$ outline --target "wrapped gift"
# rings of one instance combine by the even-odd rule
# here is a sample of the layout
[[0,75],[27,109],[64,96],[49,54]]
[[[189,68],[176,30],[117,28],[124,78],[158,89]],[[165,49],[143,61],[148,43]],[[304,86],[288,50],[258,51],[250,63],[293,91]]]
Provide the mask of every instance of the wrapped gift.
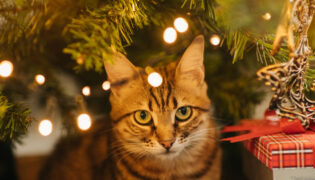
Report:
[[246,149],[250,152],[267,167],[271,169],[276,168],[294,168],[315,167],[315,132],[311,131],[306,131],[305,133],[295,134],[288,135],[288,134],[281,133],[270,135],[262,136],[258,138],[248,140],[244,142]]
[[244,146],[243,163],[246,176],[251,180],[295,180],[300,179],[315,180],[315,123],[311,124],[308,130],[303,128],[299,120],[295,120],[279,119],[278,122],[270,121],[267,115],[264,120],[242,120],[239,125],[229,126],[225,127],[221,132],[240,132],[237,136],[221,139],[224,141],[229,141],[233,143],[238,142],[243,142]]
[[253,180],[295,180],[300,179],[315,180],[315,127],[312,123],[309,131],[303,128],[298,120],[293,121],[289,121],[285,119],[281,119],[278,123],[270,122],[266,117],[265,120],[260,121],[256,120],[245,120],[241,121],[240,125],[228,126],[223,129],[223,132],[240,132],[239,135],[222,139],[224,141],[229,141],[233,143],[238,142],[243,142],[244,146],[243,160],[244,172],[248,179]]
[[[255,156],[245,148],[244,147],[243,154],[243,167],[244,173],[248,180],[315,180],[315,168],[311,167],[299,167],[301,168],[290,167],[280,168],[274,167],[271,169],[265,165],[262,161],[258,160],[256,156]],[[291,164],[289,159],[285,159],[287,163],[282,162],[282,164]],[[296,162],[295,158],[292,162]],[[270,162],[270,160],[267,161]]]

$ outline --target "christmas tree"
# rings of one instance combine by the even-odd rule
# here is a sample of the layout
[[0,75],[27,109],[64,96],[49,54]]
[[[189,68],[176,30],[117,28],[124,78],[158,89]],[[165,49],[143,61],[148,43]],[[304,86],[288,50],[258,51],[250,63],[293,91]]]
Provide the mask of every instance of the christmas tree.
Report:
[[[161,65],[178,59],[186,47],[196,35],[203,34],[207,40],[205,54],[206,79],[208,83],[208,93],[215,108],[215,116],[223,125],[236,123],[240,118],[249,118],[255,105],[261,101],[264,93],[261,88],[261,83],[256,80],[255,73],[260,67],[278,62],[288,61],[289,53],[286,42],[282,43],[279,51],[276,56],[271,55],[272,43],[275,37],[275,31],[285,12],[280,11],[287,0],[279,1],[266,0],[262,1],[204,0],[156,0],[150,1],[128,0],[117,1],[113,0],[5,0],[0,2],[0,109],[0,141],[21,141],[21,136],[27,133],[28,128],[32,122],[39,122],[32,115],[32,111],[24,101],[31,95],[37,96],[41,105],[45,107],[48,121],[41,121],[49,127],[53,123],[52,114],[59,110],[62,115],[64,127],[67,133],[72,134],[80,133],[85,127],[77,128],[77,118],[81,113],[83,119],[92,117],[93,121],[100,120],[108,114],[110,107],[108,99],[110,85],[106,80],[103,65],[104,61],[112,63],[112,55],[117,51],[125,54],[132,60],[134,64],[143,67]],[[83,95],[79,92],[68,93],[68,89],[61,85],[63,80],[60,74],[65,74],[81,88]],[[313,71],[308,69],[306,82],[307,90],[312,90]],[[313,28],[308,31],[312,37]],[[312,56],[310,56],[310,63],[312,68]]]
[[[8,61],[14,71],[9,77],[3,76],[1,82],[1,140],[18,139],[20,135],[24,134],[32,120],[26,105],[20,104],[31,92],[41,97],[42,104],[48,106],[46,111],[59,107],[62,111],[65,127],[70,132],[76,132],[75,121],[78,111],[82,111],[82,102],[93,108],[83,109],[95,115],[106,114],[109,109],[104,107],[108,94],[100,90],[102,82],[106,80],[103,65],[104,61],[112,61],[111,57],[113,53],[117,51],[125,53],[137,65],[144,66],[161,64],[176,60],[192,38],[199,34],[204,34],[208,41],[206,55],[206,70],[210,96],[215,104],[217,117],[234,121],[249,116],[254,104],[259,102],[261,93],[257,91],[258,85],[253,74],[261,65],[255,59],[264,64],[285,60],[288,54],[284,49],[275,57],[270,55],[271,46],[274,30],[281,15],[280,11],[283,2],[258,2],[250,3],[246,1],[198,1],[194,0],[178,1],[107,1],[87,0],[83,1],[61,0],[54,1],[12,0],[7,0],[0,3],[1,27],[0,48],[3,68]],[[92,93],[79,101],[77,97],[69,97],[62,88],[56,75],[58,71],[67,73],[74,77],[81,86],[90,86]],[[173,21],[179,17],[177,24]],[[165,39],[163,43],[163,31]],[[52,98],[56,99],[51,103]]]

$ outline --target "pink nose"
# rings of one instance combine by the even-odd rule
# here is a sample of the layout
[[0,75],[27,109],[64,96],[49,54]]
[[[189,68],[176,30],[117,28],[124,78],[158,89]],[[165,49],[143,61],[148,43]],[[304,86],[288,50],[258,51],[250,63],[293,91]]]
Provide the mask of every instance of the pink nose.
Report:
[[167,150],[169,150],[173,144],[175,140],[176,139],[173,139],[169,140],[162,140],[158,142]]

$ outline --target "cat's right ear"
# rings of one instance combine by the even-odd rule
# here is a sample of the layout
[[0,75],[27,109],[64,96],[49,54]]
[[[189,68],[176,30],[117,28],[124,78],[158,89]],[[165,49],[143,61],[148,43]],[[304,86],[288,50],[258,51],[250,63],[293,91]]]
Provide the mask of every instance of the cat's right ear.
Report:
[[113,56],[113,63],[105,62],[104,61],[104,65],[108,79],[111,84],[111,89],[114,94],[118,95],[120,94],[120,90],[122,86],[133,84],[128,82],[132,81],[137,78],[139,74],[135,66],[122,54],[118,52],[116,52]]
[[188,47],[185,51],[178,64],[177,63],[176,72],[176,80],[178,84],[190,84],[196,82],[198,86],[199,85],[203,82],[204,82],[204,76],[205,76],[203,60],[204,60],[204,39],[203,35],[198,35]]

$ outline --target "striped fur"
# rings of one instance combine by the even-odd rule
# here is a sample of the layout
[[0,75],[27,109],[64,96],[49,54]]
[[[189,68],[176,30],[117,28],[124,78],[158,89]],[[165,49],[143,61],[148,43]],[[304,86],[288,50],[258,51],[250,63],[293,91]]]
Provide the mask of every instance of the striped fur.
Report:
[[[134,67],[123,55],[117,55],[120,69],[112,65],[105,64],[108,77],[113,85],[110,100],[112,106],[111,115],[111,130],[105,135],[101,133],[104,126],[100,126],[81,138],[79,142],[60,153],[49,160],[60,162],[59,166],[45,168],[50,170],[43,171],[43,176],[60,179],[81,179],[128,179],[132,180],[153,179],[177,179],[209,179],[216,180],[220,178],[221,164],[221,150],[218,143],[218,134],[210,115],[210,101],[207,95],[207,86],[204,80],[203,63],[203,37],[198,36],[185,52],[181,60],[162,67],[153,69],[163,76],[163,84],[158,87],[152,87],[147,82],[148,75],[144,69]],[[141,125],[134,120],[134,113],[138,110],[146,110],[152,115],[153,123],[146,125]],[[177,121],[175,115],[177,109],[184,106],[192,107],[192,116],[186,121]],[[174,142],[169,149],[164,148],[162,143],[171,139]],[[196,57],[195,62],[186,62]],[[114,82],[121,82],[123,78],[128,80],[121,83]],[[78,160],[82,165],[75,165]],[[95,151],[98,146],[102,149]],[[74,161],[70,163],[67,159]],[[78,173],[77,177],[72,175]],[[72,176],[65,176],[70,173]],[[81,161],[78,159],[86,159]]]

